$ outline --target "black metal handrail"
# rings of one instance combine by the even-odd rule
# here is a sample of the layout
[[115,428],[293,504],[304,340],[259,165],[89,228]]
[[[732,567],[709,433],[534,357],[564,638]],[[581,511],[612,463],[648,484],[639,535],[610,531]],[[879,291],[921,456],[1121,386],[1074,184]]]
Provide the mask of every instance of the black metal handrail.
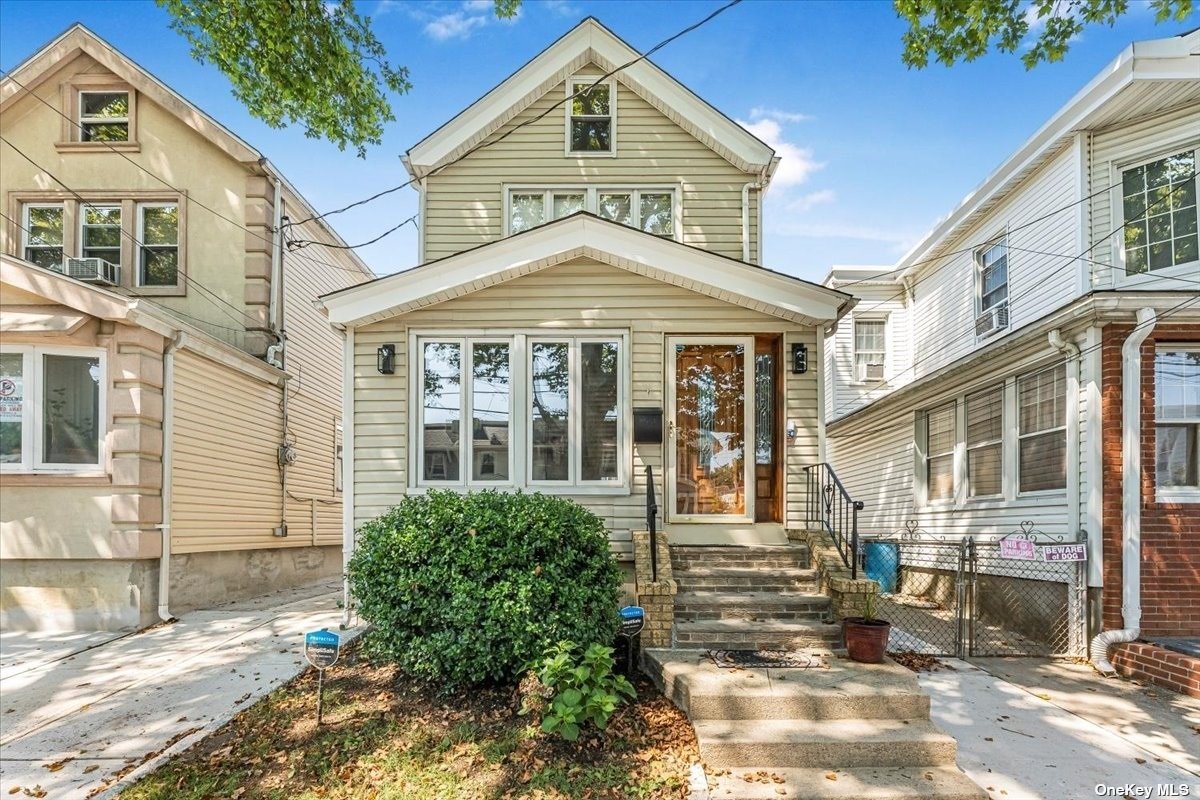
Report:
[[651,573],[652,582],[657,582],[657,539],[656,520],[658,512],[658,506],[656,500],[653,471],[651,466],[647,465],[645,469],[647,482],[646,509],[647,526],[649,538]]
[[864,503],[851,497],[830,465],[824,462],[804,468],[807,478],[806,501],[807,522],[821,525],[831,537],[843,561],[851,570],[852,578],[857,578],[859,545],[858,514],[864,507]]

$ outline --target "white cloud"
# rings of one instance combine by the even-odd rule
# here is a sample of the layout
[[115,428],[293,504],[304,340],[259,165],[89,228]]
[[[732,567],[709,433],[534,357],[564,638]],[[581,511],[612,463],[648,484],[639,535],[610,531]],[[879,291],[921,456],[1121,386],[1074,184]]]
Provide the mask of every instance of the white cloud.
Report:
[[451,39],[465,39],[470,37],[474,31],[488,24],[489,16],[481,14],[474,14],[464,11],[459,11],[442,15],[428,22],[424,28],[425,33],[437,41],[445,41]]
[[579,16],[581,12],[579,8],[567,0],[543,0],[530,6],[545,8],[555,14],[564,17],[575,17]]
[[809,211],[817,206],[834,202],[837,194],[831,189],[824,189],[807,193],[789,201],[785,206],[786,211],[794,213],[803,213]]
[[821,169],[824,165],[816,161],[810,148],[802,147],[783,138],[781,123],[771,119],[762,119],[755,122],[737,120],[737,122],[758,138],[773,148],[781,160],[772,180],[772,185],[778,188],[786,188],[804,183],[813,171]]
[[494,4],[493,0],[464,0],[463,9],[469,12],[479,12],[490,11],[494,8]]
[[777,108],[758,106],[750,110],[750,119],[755,120],[770,119],[782,124],[793,124],[806,121],[811,120],[812,116],[801,113],[782,110]]
[[786,221],[776,227],[778,233],[788,236],[804,238],[833,239],[842,239],[879,242],[891,244],[897,252],[904,252],[911,248],[921,237],[908,232],[862,225],[833,222],[829,223],[811,223]]

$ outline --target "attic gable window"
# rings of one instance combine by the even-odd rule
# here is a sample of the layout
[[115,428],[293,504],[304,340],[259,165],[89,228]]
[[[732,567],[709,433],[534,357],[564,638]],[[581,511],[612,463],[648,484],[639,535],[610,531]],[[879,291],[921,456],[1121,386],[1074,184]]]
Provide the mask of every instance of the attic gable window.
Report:
[[596,83],[595,79],[579,78],[567,82],[568,93],[566,142],[567,154],[583,155],[594,154],[615,155],[614,127],[615,115],[615,87],[611,81]]
[[79,96],[79,111],[80,141],[89,142],[130,142],[130,93],[126,91],[80,91]]

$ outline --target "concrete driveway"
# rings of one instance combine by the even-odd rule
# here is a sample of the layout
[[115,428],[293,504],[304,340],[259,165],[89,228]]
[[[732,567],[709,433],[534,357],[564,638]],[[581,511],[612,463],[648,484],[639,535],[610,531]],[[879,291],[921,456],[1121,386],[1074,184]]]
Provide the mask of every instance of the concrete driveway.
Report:
[[[932,696],[932,720],[958,740],[958,765],[996,800],[1081,800],[1098,797],[1200,797],[1200,701],[1127,681],[1101,678],[1088,665],[1048,659],[1008,658],[965,661],[943,658],[944,668],[919,675],[920,685]],[[1096,791],[1109,786],[1109,795]]]
[[[299,674],[306,666],[301,653],[303,633],[320,628],[338,629],[340,583],[331,581],[211,610],[186,613],[175,623],[128,634],[75,634],[7,633],[0,637],[0,796],[44,797],[50,800],[107,796],[173,753],[182,751],[265,694]],[[345,642],[357,632],[341,632]]]

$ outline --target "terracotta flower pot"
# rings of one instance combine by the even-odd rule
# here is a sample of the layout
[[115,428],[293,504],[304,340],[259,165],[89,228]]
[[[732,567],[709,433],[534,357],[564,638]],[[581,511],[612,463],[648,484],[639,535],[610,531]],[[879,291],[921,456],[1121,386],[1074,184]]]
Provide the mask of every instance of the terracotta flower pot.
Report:
[[890,622],[879,619],[867,619],[859,617],[843,618],[843,634],[849,657],[856,662],[865,663],[882,663],[890,634]]

